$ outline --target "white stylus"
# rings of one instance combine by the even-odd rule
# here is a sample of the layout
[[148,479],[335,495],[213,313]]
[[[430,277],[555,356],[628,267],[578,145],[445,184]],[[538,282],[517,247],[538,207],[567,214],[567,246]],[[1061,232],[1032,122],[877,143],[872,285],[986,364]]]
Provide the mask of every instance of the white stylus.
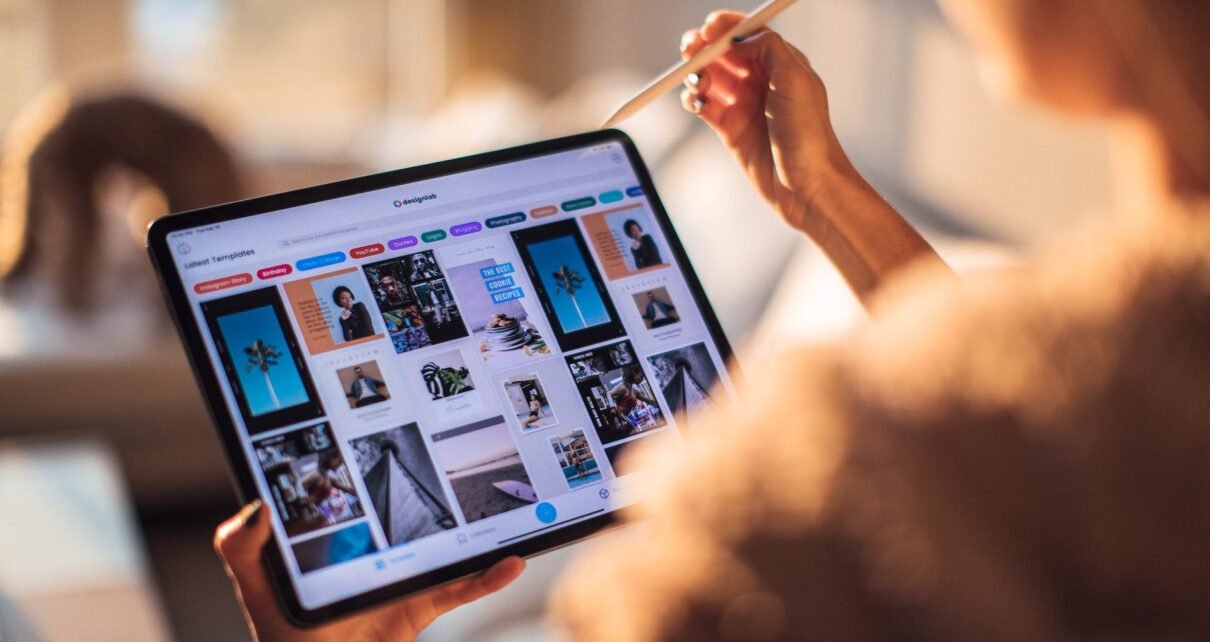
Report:
[[634,114],[660,96],[681,84],[684,78],[689,74],[698,72],[724,54],[729,50],[735,38],[750,35],[766,25],[771,19],[796,2],[796,0],[770,0],[758,8],[745,19],[729,30],[716,41],[708,45],[689,59],[673,66],[622,105],[600,125],[602,129],[610,127]]

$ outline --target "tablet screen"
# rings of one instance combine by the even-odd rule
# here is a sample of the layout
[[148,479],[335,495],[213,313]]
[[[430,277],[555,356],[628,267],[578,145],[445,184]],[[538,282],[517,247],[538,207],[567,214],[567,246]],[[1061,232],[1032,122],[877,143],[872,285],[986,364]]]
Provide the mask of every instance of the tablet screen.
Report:
[[285,565],[304,609],[317,608],[618,509],[640,498],[641,473],[621,475],[614,469],[621,453],[635,443],[677,438],[687,427],[683,412],[712,407],[731,385],[692,280],[687,278],[661,210],[651,201],[623,144],[605,142],[169,232],[167,245],[240,444],[270,512]]

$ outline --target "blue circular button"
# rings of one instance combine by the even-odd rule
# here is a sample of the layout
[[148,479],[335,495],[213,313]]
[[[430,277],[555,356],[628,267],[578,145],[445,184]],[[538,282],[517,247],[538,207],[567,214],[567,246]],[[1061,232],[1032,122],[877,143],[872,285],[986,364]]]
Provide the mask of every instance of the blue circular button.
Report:
[[555,507],[551,504],[547,502],[542,502],[537,505],[536,510],[536,516],[539,521],[548,524],[554,522],[557,517],[557,512]]

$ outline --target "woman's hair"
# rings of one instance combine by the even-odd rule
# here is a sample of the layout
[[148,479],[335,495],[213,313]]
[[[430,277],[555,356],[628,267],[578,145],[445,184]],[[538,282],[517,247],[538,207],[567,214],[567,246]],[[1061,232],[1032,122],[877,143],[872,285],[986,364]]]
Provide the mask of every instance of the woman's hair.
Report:
[[1142,103],[1140,107],[1159,122],[1180,166],[1180,170],[1204,189],[1210,185],[1210,35],[1210,3],[1196,0],[1094,0],[1088,4],[1104,22],[1120,48],[1128,67],[1128,78]]
[[623,225],[623,229],[626,234],[629,235],[632,226],[638,228],[641,233],[642,227],[636,220],[632,219],[627,219]]
[[356,298],[351,289],[343,285],[339,285],[333,290],[332,297],[333,301],[339,306],[340,302],[339,298],[342,293],[348,293],[351,300],[355,300]]

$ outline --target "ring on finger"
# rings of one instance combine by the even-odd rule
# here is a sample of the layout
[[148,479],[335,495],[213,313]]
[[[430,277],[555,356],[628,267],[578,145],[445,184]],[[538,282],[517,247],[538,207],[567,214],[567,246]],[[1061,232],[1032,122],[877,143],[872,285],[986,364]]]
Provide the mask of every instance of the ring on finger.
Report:
[[700,114],[706,105],[706,98],[703,96],[697,96],[689,103],[690,111],[695,114]]

